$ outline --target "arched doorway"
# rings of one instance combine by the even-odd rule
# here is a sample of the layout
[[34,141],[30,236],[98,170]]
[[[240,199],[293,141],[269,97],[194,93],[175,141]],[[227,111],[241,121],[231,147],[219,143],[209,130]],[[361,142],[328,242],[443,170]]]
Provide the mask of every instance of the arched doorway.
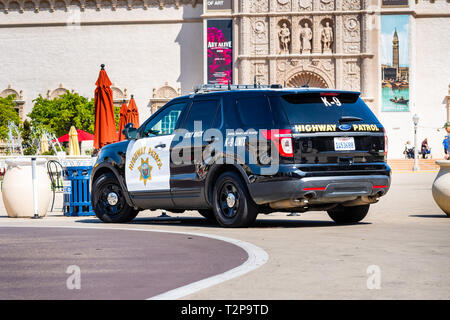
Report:
[[328,88],[327,82],[319,75],[317,73],[308,71],[303,71],[298,73],[297,73],[292,76],[287,80],[286,85],[288,87],[302,87],[302,86],[307,84],[309,87]]

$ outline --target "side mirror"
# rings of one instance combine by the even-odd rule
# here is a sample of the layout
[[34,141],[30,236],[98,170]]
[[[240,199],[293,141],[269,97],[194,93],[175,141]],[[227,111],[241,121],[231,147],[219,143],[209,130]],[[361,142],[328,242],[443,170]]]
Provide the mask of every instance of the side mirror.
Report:
[[137,129],[133,127],[133,123],[129,123],[127,124],[126,124],[122,132],[127,140],[135,140],[137,137]]

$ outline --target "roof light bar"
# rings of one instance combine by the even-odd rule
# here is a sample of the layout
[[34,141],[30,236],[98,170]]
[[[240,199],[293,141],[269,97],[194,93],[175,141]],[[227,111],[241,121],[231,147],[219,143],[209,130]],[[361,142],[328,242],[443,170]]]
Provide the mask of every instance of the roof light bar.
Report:
[[280,89],[283,87],[279,84],[273,84],[269,85],[257,84],[246,85],[242,84],[234,84],[236,85],[230,84],[204,84],[200,85],[194,86],[194,92],[196,93],[201,92],[222,91],[233,90],[263,88],[261,89],[272,88],[276,89]]

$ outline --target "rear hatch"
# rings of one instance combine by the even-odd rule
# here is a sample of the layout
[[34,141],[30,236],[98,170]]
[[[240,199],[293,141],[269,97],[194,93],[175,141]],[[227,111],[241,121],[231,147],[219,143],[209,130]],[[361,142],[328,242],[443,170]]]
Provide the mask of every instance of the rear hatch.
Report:
[[286,93],[276,97],[271,97],[271,103],[278,106],[278,112],[285,112],[293,137],[293,150],[295,163],[300,165],[303,171],[354,170],[381,169],[385,167],[381,162],[385,162],[385,140],[384,129],[376,117],[360,97],[358,93],[330,91],[313,91],[315,92]]

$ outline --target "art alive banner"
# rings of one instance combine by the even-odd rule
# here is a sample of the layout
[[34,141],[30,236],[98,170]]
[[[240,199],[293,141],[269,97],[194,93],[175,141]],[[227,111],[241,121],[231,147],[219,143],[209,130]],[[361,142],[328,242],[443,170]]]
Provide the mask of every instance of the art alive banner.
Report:
[[232,22],[231,18],[226,20],[207,20],[207,68],[208,76],[207,78],[208,84],[225,84],[232,83]]
[[232,0],[207,0],[207,11],[230,11],[231,9],[232,4]]
[[387,112],[409,112],[409,89],[410,85],[409,80],[409,15],[381,15],[381,61],[382,111]]

